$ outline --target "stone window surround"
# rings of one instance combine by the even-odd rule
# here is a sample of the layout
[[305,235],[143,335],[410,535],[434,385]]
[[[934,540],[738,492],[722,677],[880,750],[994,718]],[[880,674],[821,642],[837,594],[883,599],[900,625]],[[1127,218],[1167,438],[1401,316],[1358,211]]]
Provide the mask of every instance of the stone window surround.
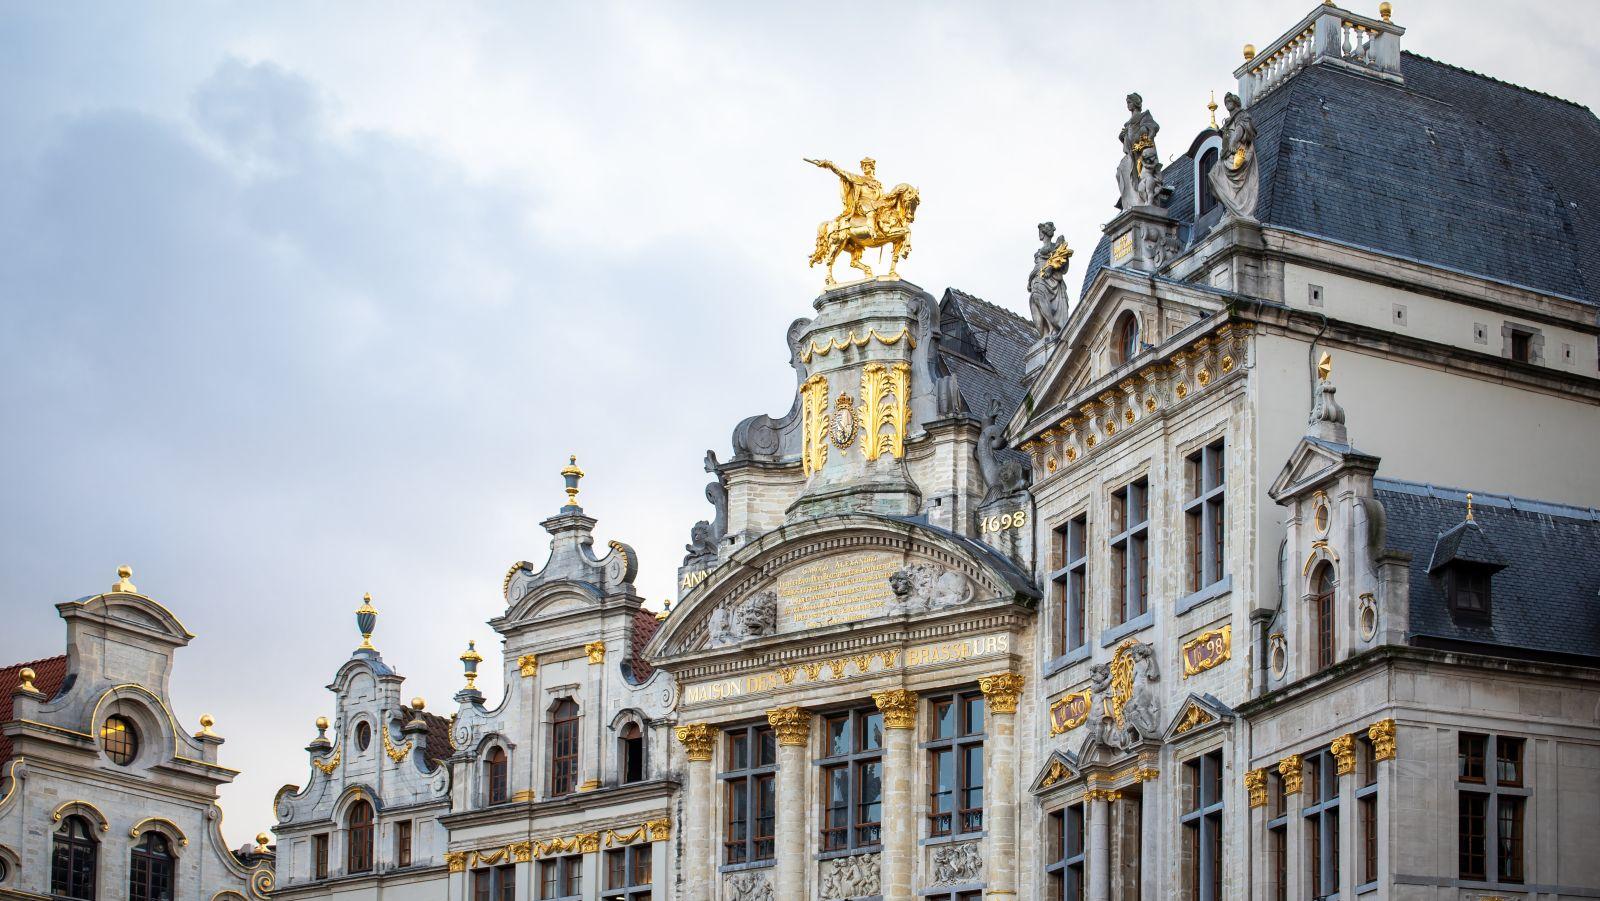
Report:
[[[654,844],[649,841],[617,848],[608,849],[601,855],[599,880],[601,884],[600,897],[603,901],[627,901],[636,897],[650,897],[654,879]],[[651,857],[651,883],[631,883],[632,875],[635,869],[636,859],[640,853],[648,853]],[[623,861],[624,880],[627,884],[623,886],[605,887],[609,881],[610,861],[614,859],[613,855],[620,855]]]
[[[822,739],[825,746],[828,740],[827,723],[830,718],[843,715],[849,724],[850,750],[842,755],[819,756],[810,761],[817,769],[819,813],[817,852],[815,858],[819,861],[871,853],[880,853],[882,849],[881,835],[882,819],[878,824],[880,842],[858,842],[858,833],[861,827],[856,822],[859,806],[859,764],[877,761],[881,771],[885,755],[882,743],[877,749],[859,750],[860,736],[856,733],[874,716],[882,717],[881,711],[872,706],[857,706],[822,714]],[[827,828],[827,807],[822,797],[827,790],[826,769],[841,765],[847,768],[846,847],[824,850],[825,839],[820,831]],[[882,793],[880,784],[880,808],[882,803]]]
[[[1109,599],[1118,607],[1114,614],[1120,617],[1128,606],[1135,583],[1128,573],[1132,563],[1130,551],[1137,541],[1142,541],[1144,575],[1139,601],[1143,608],[1140,612],[1113,626],[1112,629],[1142,620],[1154,610],[1150,603],[1151,536],[1153,521],[1150,493],[1150,475],[1148,471],[1140,471],[1125,477],[1107,492],[1105,506],[1107,512],[1105,530],[1109,532],[1115,520],[1111,514],[1114,505],[1123,504],[1122,530],[1114,534],[1107,534],[1104,539],[1108,556],[1114,561],[1119,547],[1123,553],[1124,575],[1119,578],[1113,573],[1106,586],[1109,590],[1120,584],[1127,596],[1119,598],[1113,594]],[[1142,519],[1137,522],[1131,522],[1136,488],[1141,493]]]
[[[1190,538],[1190,517],[1200,517],[1200,539],[1204,545],[1200,557],[1202,572],[1197,579],[1203,584],[1189,596],[1201,594],[1227,578],[1227,556],[1228,443],[1225,435],[1219,434],[1194,441],[1193,446],[1182,450],[1183,524],[1185,569],[1191,579],[1196,577],[1192,570],[1194,548],[1187,545]],[[1213,506],[1221,506],[1221,531],[1220,548],[1211,533],[1213,527],[1210,513]],[[1200,471],[1200,490],[1192,496],[1193,486],[1189,478],[1189,465],[1195,465]],[[1216,484],[1208,484],[1214,455],[1222,457]]]
[[[1090,542],[1090,525],[1087,504],[1078,507],[1050,529],[1051,551],[1057,535],[1062,535],[1064,549],[1061,567],[1047,573],[1048,588],[1053,595],[1059,585],[1061,597],[1052,599],[1048,609],[1053,613],[1056,621],[1050,624],[1052,639],[1060,638],[1064,646],[1069,625],[1061,621],[1068,611],[1066,597],[1070,594],[1073,578],[1081,579],[1084,583],[1082,593],[1084,598],[1083,623],[1079,624],[1085,640],[1074,648],[1062,648],[1060,653],[1050,662],[1082,659],[1087,656],[1090,643],[1088,624],[1092,586],[1089,576]],[[1082,554],[1078,557],[1072,557],[1072,531],[1076,528],[1082,528],[1081,542]]]
[[[747,793],[747,826],[746,853],[752,855],[744,860],[732,863],[727,862],[727,840],[725,834],[722,846],[716,856],[719,863],[718,872],[730,872],[774,866],[776,861],[776,827],[770,840],[773,844],[772,857],[753,858],[755,841],[753,837],[757,815],[756,797],[759,781],[764,778],[771,780],[775,807],[777,803],[777,778],[776,737],[769,725],[748,723],[723,729],[720,738],[725,766],[731,767],[716,774],[721,791],[724,813],[721,821],[726,830],[729,791],[736,783],[744,785]],[[745,767],[736,770],[732,769],[730,744],[737,734],[742,734],[749,743],[750,758]],[[774,743],[774,758],[771,764],[761,764],[759,754],[762,734],[771,736]],[[774,822],[779,811],[774,810]]]
[[[1058,815],[1062,818],[1061,857],[1054,860],[1047,860],[1044,867],[1047,883],[1051,875],[1059,874],[1064,883],[1070,868],[1077,866],[1081,892],[1087,898],[1088,836],[1088,814],[1087,803],[1081,798],[1076,801],[1045,811],[1046,829],[1052,828],[1051,819]],[[1077,808],[1079,823],[1075,853],[1069,853],[1067,837],[1067,822],[1072,808]]]
[[1512,358],[1512,336],[1516,333],[1528,335],[1530,339],[1529,364],[1542,364],[1546,362],[1544,352],[1545,338],[1542,329],[1519,322],[1506,321],[1501,326],[1502,340],[1501,356],[1508,360]]
[[[1304,785],[1298,814],[1308,829],[1313,820],[1318,824],[1319,847],[1314,849],[1307,847],[1305,853],[1317,855],[1322,862],[1315,866],[1307,860],[1302,883],[1309,884],[1317,874],[1326,883],[1331,875],[1336,879],[1330,892],[1317,885],[1309,886],[1313,897],[1323,897],[1338,893],[1338,880],[1342,878],[1342,869],[1354,862],[1340,860],[1338,853],[1344,827],[1351,820],[1342,814],[1341,778],[1337,772],[1335,756],[1324,748],[1305,754],[1302,759],[1301,768]],[[1314,787],[1319,801],[1306,804],[1306,796]],[[1335,865],[1339,868],[1330,875],[1329,867]],[[1330,829],[1330,824],[1337,824],[1337,828]]]

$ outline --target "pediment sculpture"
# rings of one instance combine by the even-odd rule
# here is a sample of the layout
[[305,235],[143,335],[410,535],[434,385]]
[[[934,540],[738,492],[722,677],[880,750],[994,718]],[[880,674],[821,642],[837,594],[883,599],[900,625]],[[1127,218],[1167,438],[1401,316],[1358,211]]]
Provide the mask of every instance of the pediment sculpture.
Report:
[[1067,287],[1065,280],[1073,252],[1063,236],[1057,236],[1054,222],[1042,222],[1038,227],[1041,245],[1035,252],[1028,282],[1031,313],[1035,329],[1040,339],[1055,337],[1066,324],[1068,311]]
[[1230,92],[1225,97],[1224,102],[1229,114],[1221,129],[1223,144],[1222,151],[1206,176],[1216,197],[1230,215],[1242,219],[1252,219],[1257,202],[1259,189],[1259,178],[1255,152],[1256,129],[1251,114],[1243,108],[1239,96]]
[[909,565],[894,572],[888,580],[895,597],[891,610],[896,613],[916,613],[942,609],[967,603],[974,597],[974,589],[970,580],[962,573],[932,564],[919,563]]
[[1130,93],[1126,99],[1130,117],[1119,133],[1123,154],[1117,172],[1121,209],[1127,210],[1137,207],[1165,207],[1172,190],[1165,185],[1159,154],[1155,146],[1155,138],[1159,128],[1151,113],[1142,106],[1142,97],[1137,93]]
[[1162,734],[1159,697],[1156,684],[1160,678],[1153,647],[1148,644],[1131,640],[1118,647],[1111,662],[1093,665],[1090,676],[1092,736],[1108,747],[1119,750],[1128,750],[1145,741],[1159,740]]
[[723,647],[750,639],[775,634],[777,626],[777,592],[770,588],[755,593],[736,605],[723,605],[711,612],[708,627],[708,647]]

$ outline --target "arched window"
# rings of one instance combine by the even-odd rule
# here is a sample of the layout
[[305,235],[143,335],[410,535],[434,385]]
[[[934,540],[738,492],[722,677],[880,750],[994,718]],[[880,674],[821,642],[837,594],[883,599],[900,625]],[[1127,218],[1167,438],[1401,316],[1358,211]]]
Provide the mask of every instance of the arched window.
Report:
[[172,901],[175,895],[174,884],[175,861],[169,841],[165,836],[155,832],[148,832],[132,852],[131,857],[129,888],[129,901]]
[[1138,317],[1131,311],[1126,311],[1119,318],[1114,332],[1112,353],[1114,365],[1120,366],[1126,363],[1138,354],[1141,347]]
[[356,728],[356,742],[359,750],[364,751],[370,746],[372,735],[371,725],[365,721],[361,721]]
[[1312,581],[1313,593],[1311,601],[1312,622],[1316,652],[1316,667],[1320,670],[1333,665],[1335,654],[1335,641],[1334,574],[1332,565],[1323,561],[1314,572]]
[[505,803],[509,798],[507,754],[503,748],[495,745],[485,757],[486,797],[489,804]]
[[370,803],[364,800],[358,800],[350,808],[347,820],[347,873],[370,872],[373,868],[374,856],[373,852],[374,822],[373,808]]
[[122,716],[114,715],[107,718],[101,727],[101,740],[105,753],[116,764],[126,766],[132,763],[138,755],[139,744],[138,733],[132,721]]
[[621,780],[624,784],[642,781],[645,777],[645,753],[643,733],[638,724],[630,722],[626,724],[620,732],[619,743],[619,755],[621,763]]
[[579,709],[577,704],[569,698],[563,698],[556,705],[552,712],[551,747],[551,777],[550,790],[552,795],[562,795],[572,793],[577,788],[578,765],[578,749]]
[[90,823],[82,816],[68,816],[53,836],[51,894],[61,897],[75,899],[92,899],[96,898],[97,845]]
[[1196,213],[1196,219],[1204,215],[1217,205],[1217,200],[1209,178],[1209,174],[1219,158],[1219,147],[1213,146],[1203,152],[1196,167],[1195,176],[1198,192],[1198,207]]

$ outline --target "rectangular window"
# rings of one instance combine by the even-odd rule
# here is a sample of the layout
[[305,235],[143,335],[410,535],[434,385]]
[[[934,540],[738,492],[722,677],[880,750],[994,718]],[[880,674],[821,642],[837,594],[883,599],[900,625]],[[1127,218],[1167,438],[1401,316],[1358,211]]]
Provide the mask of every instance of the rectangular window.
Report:
[[983,830],[984,726],[984,699],[980,692],[967,692],[931,699],[930,739],[927,743],[930,767],[929,836],[977,833]]
[[1374,884],[1378,878],[1378,861],[1377,842],[1378,820],[1377,772],[1373,744],[1367,736],[1361,735],[1356,740],[1358,786],[1355,794],[1358,810],[1359,843],[1357,849],[1359,856],[1357,876],[1359,885]]
[[412,866],[412,821],[403,819],[395,824],[395,858],[396,866],[402,868]]
[[1524,817],[1528,794],[1524,761],[1525,738],[1464,733],[1458,733],[1458,875],[1461,880],[1518,884],[1524,882]]
[[329,875],[329,837],[326,833],[312,835],[312,849],[314,879],[326,879]]
[[1303,788],[1304,800],[1302,815],[1305,820],[1307,844],[1306,852],[1311,893],[1314,898],[1328,898],[1337,894],[1340,882],[1339,830],[1340,804],[1338,776],[1334,758],[1327,750],[1306,757]]
[[1532,354],[1532,337],[1531,333],[1518,330],[1513,330],[1511,334],[1511,357],[1514,361],[1526,363],[1531,362]]
[[1179,817],[1184,836],[1184,861],[1187,896],[1192,901],[1219,901],[1222,897],[1222,822],[1224,805],[1222,786],[1222,752],[1217,750],[1184,763],[1183,812]]
[[1186,463],[1188,490],[1184,509],[1189,548],[1189,569],[1188,590],[1193,593],[1221,581],[1224,577],[1225,555],[1225,441],[1218,440],[1188,456]]
[[1501,882],[1519,883],[1523,881],[1523,814],[1525,798],[1513,796],[1501,796],[1496,798],[1497,823],[1497,866],[1498,877]]
[[1522,759],[1524,740],[1520,738],[1497,737],[1495,742],[1496,752],[1496,785],[1503,787],[1522,787]]
[[547,858],[539,861],[539,898],[543,901],[580,901],[582,894],[582,855],[574,855],[556,858]]
[[1085,849],[1085,810],[1083,804],[1075,804],[1049,814],[1046,851],[1047,899],[1051,901],[1083,901],[1086,892]]
[[725,796],[724,864],[733,864],[772,860],[774,855],[775,815],[776,735],[768,725],[753,725],[735,729],[725,733],[726,761],[727,768],[722,774]]
[[551,723],[551,759],[550,790],[553,797],[573,793],[577,787],[579,767],[579,708],[571,698],[564,698],[559,701],[553,711]]
[[499,866],[494,869],[494,901],[515,901],[516,896],[515,877],[515,866],[508,864]]
[[1460,733],[1458,740],[1458,781],[1483,784],[1486,780],[1485,761],[1488,736]]
[[878,847],[880,840],[882,813],[882,772],[883,716],[876,708],[863,708],[853,711],[824,717],[825,756],[819,759],[822,816],[820,849],[827,851]]
[[1464,880],[1484,881],[1487,872],[1486,823],[1488,796],[1479,792],[1459,792],[1458,815],[1459,859],[1459,877]]
[[605,866],[606,870],[605,887],[601,894],[602,901],[650,901],[652,890],[652,844],[640,844],[606,851]]
[[1148,609],[1148,479],[1141,478],[1113,492],[1110,508],[1113,533],[1109,540],[1116,583],[1115,604],[1120,623],[1142,616]]
[[472,893],[473,901],[496,901],[493,894],[493,874],[491,870],[485,869],[477,869],[472,872]]
[[1054,530],[1053,569],[1050,576],[1056,604],[1055,654],[1062,655],[1082,647],[1086,640],[1086,603],[1088,584],[1087,549],[1087,514],[1081,514]]

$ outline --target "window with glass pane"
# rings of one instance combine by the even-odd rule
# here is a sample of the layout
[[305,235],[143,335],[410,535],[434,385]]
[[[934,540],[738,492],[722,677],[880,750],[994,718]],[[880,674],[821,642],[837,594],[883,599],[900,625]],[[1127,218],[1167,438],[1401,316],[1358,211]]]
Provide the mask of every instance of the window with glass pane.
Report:
[[643,732],[637,723],[628,723],[623,728],[619,737],[619,747],[621,763],[621,779],[624,784],[642,781],[645,777],[645,755]]
[[131,764],[137,757],[139,748],[138,733],[132,721],[124,717],[115,715],[107,718],[101,728],[102,745],[107,755],[114,763],[124,766]]
[[174,894],[174,858],[169,841],[161,834],[150,832],[132,850],[130,861],[129,901],[172,901]]
[[1313,596],[1311,600],[1311,615],[1316,648],[1316,665],[1319,670],[1332,666],[1335,659],[1335,614],[1334,603],[1335,587],[1333,566],[1326,562],[1319,564],[1313,575]]
[[515,881],[515,866],[508,864],[490,868],[482,868],[473,871],[472,887],[473,901],[515,901],[516,894]]
[[1225,560],[1225,466],[1224,441],[1218,440],[1191,454],[1186,461],[1188,488],[1184,510],[1188,536],[1190,565],[1188,591],[1196,592],[1223,579]]
[[580,854],[556,858],[547,858],[540,861],[539,878],[539,901],[582,901],[582,866],[583,858]]
[[824,716],[825,756],[819,759],[822,811],[821,848],[825,851],[874,847],[879,844],[882,818],[882,773],[883,717],[876,708],[863,708],[854,711]]
[[721,775],[725,794],[724,864],[734,864],[773,860],[774,855],[775,815],[776,737],[772,729],[765,725],[752,725],[725,732],[725,769]]
[[326,879],[329,875],[329,836],[324,833],[312,835],[312,850],[314,879]]
[[1061,655],[1082,647],[1086,640],[1086,602],[1088,582],[1087,555],[1087,514],[1081,514],[1053,530],[1052,570],[1050,577],[1056,610],[1055,635],[1055,655]]
[[1377,830],[1378,822],[1378,792],[1376,763],[1373,743],[1366,735],[1356,737],[1357,783],[1356,795],[1359,835],[1358,853],[1360,857],[1357,873],[1358,884],[1363,886],[1375,883],[1378,878]]
[[1109,541],[1112,554],[1116,609],[1120,622],[1126,622],[1142,615],[1148,610],[1148,479],[1141,478],[1113,492],[1110,506],[1112,534]]
[[605,862],[605,887],[600,896],[603,901],[648,901],[652,896],[652,846],[648,844],[639,844],[623,848],[607,850]]
[[1462,880],[1519,884],[1524,881],[1524,814],[1528,792],[1524,767],[1525,740],[1519,737],[1458,733],[1458,875]]
[[1322,751],[1305,758],[1303,816],[1305,820],[1309,879],[1313,898],[1327,898],[1337,894],[1340,878],[1339,844],[1340,840],[1338,778],[1335,760],[1328,751]]
[[412,863],[412,821],[404,820],[395,823],[395,861],[397,867],[409,867]]
[[579,707],[571,698],[562,698],[552,710],[551,735],[551,774],[550,791],[553,796],[569,794],[576,790],[578,778],[579,718]]
[[978,833],[983,830],[984,726],[984,701],[981,692],[973,691],[932,698],[930,702],[930,739],[927,743],[930,781],[929,832],[931,836]]
[[1185,873],[1189,891],[1188,897],[1197,901],[1218,901],[1222,896],[1222,822],[1224,806],[1222,788],[1222,754],[1220,749],[1184,763],[1183,813],[1179,816],[1185,843]]
[[54,834],[52,843],[51,891],[53,895],[74,899],[94,899],[96,890],[97,860],[98,844],[88,821],[80,816],[68,816]]
[[1076,804],[1048,814],[1046,842],[1047,901],[1083,901],[1085,894],[1085,821],[1083,804]]
[[487,803],[492,804],[504,803],[509,799],[508,772],[508,762],[507,755],[503,748],[495,746],[487,753],[485,761],[485,771],[487,783]]
[[1277,770],[1269,770],[1268,775],[1268,794],[1267,847],[1271,880],[1269,896],[1274,901],[1288,901],[1288,837],[1287,799],[1283,778]]
[[373,808],[366,800],[357,800],[350,808],[347,818],[346,848],[347,850],[346,873],[370,872],[373,868]]

